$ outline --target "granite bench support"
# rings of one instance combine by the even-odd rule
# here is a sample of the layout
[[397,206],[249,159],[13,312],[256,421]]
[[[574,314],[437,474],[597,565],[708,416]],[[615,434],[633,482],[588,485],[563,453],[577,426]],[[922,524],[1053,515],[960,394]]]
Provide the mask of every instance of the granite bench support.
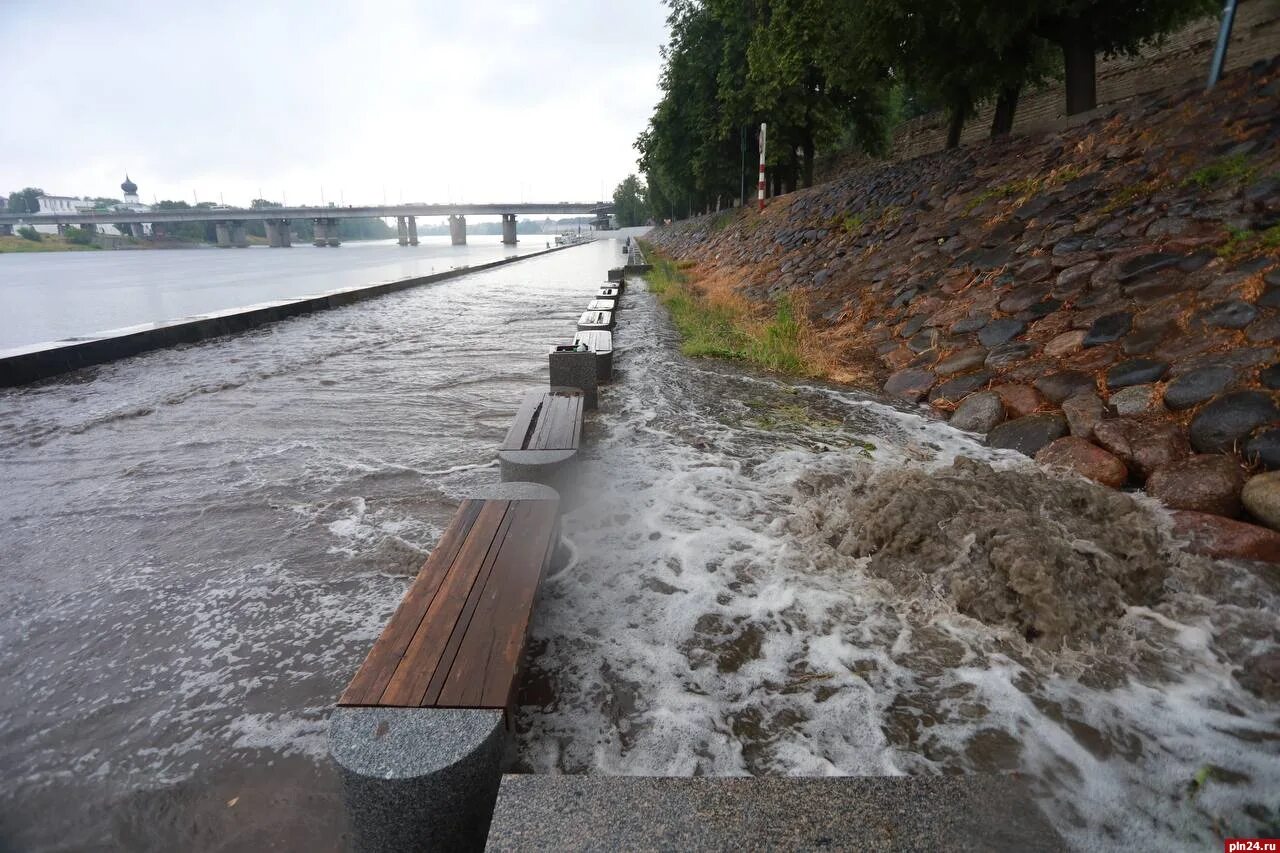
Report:
[[612,379],[613,347],[612,332],[601,330],[594,331],[578,331],[574,338],[574,344],[585,344],[588,349],[596,358],[596,365],[597,383],[608,382]]
[[539,587],[559,538],[559,495],[548,487],[528,483],[505,483],[463,503],[331,715],[328,747],[341,779],[355,848],[362,851],[482,850],[493,811],[508,741],[509,716],[523,659],[528,626]]
[[549,354],[550,385],[554,387],[563,387],[576,388],[582,392],[585,410],[595,410],[598,404],[597,383],[598,377],[596,361],[596,355],[588,349],[578,350],[571,347],[566,349],[555,348]]

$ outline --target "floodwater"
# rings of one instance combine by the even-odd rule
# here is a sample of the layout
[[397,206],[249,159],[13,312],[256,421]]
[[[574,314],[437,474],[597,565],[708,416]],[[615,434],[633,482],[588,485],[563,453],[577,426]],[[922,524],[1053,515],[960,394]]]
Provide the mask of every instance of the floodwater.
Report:
[[[1025,460],[985,449],[945,425],[838,390],[793,383],[681,357],[672,332],[642,283],[628,292],[617,335],[616,378],[589,424],[579,501],[566,516],[564,557],[544,583],[517,723],[518,770],[547,773],[808,775],[1017,771],[1073,848],[1203,849],[1222,833],[1264,835],[1280,804],[1280,709],[1241,688],[1232,667],[1280,642],[1276,578],[1179,554],[1156,511],[1038,471]],[[0,849],[342,849],[345,829],[335,782],[324,757],[324,719],[462,496],[498,476],[492,458],[523,389],[545,382],[545,345],[566,338],[582,305],[621,255],[606,241],[225,338],[154,353],[0,395],[0,591],[7,605],[0,617]],[[975,608],[973,592],[1018,572],[1028,600]],[[1018,621],[1030,612],[1061,642],[1048,645]],[[1050,618],[1077,598],[1090,603],[1071,619]],[[1055,559],[1072,568],[1058,579],[1036,571]]]
[[245,249],[153,250],[15,254],[0,254],[0,349],[54,341],[147,323],[158,323],[281,299],[299,298],[342,288],[368,285],[426,275],[544,250],[551,235],[521,235],[517,247],[503,246],[500,235],[469,235],[467,246],[451,246],[448,236],[423,236],[418,247],[399,247],[395,240],[350,242],[334,248],[299,243],[286,250],[258,246]]

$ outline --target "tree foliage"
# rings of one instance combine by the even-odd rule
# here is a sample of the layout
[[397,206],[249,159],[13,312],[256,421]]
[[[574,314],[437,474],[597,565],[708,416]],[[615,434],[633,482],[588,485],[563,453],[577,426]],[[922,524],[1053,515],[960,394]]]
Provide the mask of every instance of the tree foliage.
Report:
[[1096,55],[1132,54],[1176,28],[1217,8],[1218,0],[1023,0],[997,3],[990,0],[668,0],[670,39],[662,54],[661,97],[647,127],[636,142],[651,212],[656,218],[677,217],[734,203],[754,182],[759,123],[768,122],[767,175],[774,193],[812,183],[815,156],[838,147],[877,153],[884,147],[890,120],[926,107],[946,109],[952,116],[950,142],[957,143],[963,123],[983,101],[996,101],[992,135],[1010,132],[1020,92],[1064,74],[1068,114],[1095,107]]
[[648,219],[648,205],[646,188],[636,175],[632,174],[622,181],[613,193],[613,200],[618,227],[630,227],[644,224]]
[[42,189],[34,187],[27,187],[22,190],[9,193],[8,211],[15,214],[28,213],[36,213],[39,209],[38,198],[45,194]]

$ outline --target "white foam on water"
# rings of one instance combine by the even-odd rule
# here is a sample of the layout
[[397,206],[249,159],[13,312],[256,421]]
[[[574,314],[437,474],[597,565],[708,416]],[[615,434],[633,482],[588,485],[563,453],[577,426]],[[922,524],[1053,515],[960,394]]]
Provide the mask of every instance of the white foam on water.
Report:
[[[1007,626],[985,624],[958,611],[947,589],[926,584],[912,596],[869,572],[867,557],[830,557],[822,551],[836,547],[793,533],[800,476],[845,479],[855,470],[922,472],[926,482],[964,456],[1052,485],[1060,480],[1015,453],[992,450],[938,421],[829,388],[801,387],[671,358],[663,336],[632,327],[619,345],[625,379],[606,391],[582,476],[590,501],[565,516],[577,565],[548,579],[532,632],[537,652],[529,697],[518,723],[522,765],[530,771],[658,775],[871,775],[1017,771],[1072,847],[1203,849],[1223,831],[1259,831],[1259,810],[1280,808],[1280,709],[1243,690],[1231,674],[1242,652],[1276,647],[1280,596],[1240,565],[1215,564],[1213,589],[1192,583],[1203,562],[1177,556],[1162,600],[1121,612],[1103,639],[1056,651],[1038,647]],[[1098,558],[1099,544],[1077,535],[1065,541],[1083,558]],[[1224,769],[1193,797],[1190,780],[1208,764]],[[1149,523],[1172,555],[1167,515],[1152,511]],[[756,393],[772,424],[761,425],[745,401]],[[948,558],[954,567],[966,565],[970,536]]]

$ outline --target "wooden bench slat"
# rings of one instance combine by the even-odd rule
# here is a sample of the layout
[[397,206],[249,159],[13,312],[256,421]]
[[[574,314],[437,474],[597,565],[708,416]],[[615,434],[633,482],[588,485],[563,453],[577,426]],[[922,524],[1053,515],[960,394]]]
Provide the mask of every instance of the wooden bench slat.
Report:
[[464,606],[473,585],[495,541],[495,535],[510,506],[510,501],[486,501],[469,536],[453,561],[453,566],[430,603],[401,661],[381,697],[379,704],[409,707],[417,707],[443,655],[446,642],[456,622],[456,615]]
[[557,424],[563,411],[563,398],[557,395],[549,395],[544,398],[544,403],[540,413],[537,428],[526,448],[532,450],[561,449],[556,447]]
[[519,503],[510,506],[496,532],[492,546],[486,554],[473,583],[466,596],[465,602],[455,618],[441,654],[439,664],[426,683],[422,692],[412,704],[423,706],[436,706],[443,686],[462,644],[476,608],[494,572],[494,566],[505,548],[513,525],[521,513]]
[[424,563],[415,581],[339,701],[340,705],[369,705],[378,704],[386,687],[408,648],[441,584],[478,519],[485,501],[464,500],[436,547]]
[[545,431],[540,431],[538,449],[558,450],[575,449],[579,446],[579,441],[583,403],[582,395],[554,395],[549,403],[550,413]]
[[514,420],[503,443],[501,450],[517,450],[524,449],[524,443],[529,430],[530,424],[534,417],[538,415],[543,399],[541,392],[530,392],[523,397]]
[[445,680],[444,688],[434,702],[441,707],[507,708],[521,659],[534,602],[553,541],[557,506],[550,502],[528,502],[513,509],[512,534],[504,542],[487,583],[472,614],[465,636]]

